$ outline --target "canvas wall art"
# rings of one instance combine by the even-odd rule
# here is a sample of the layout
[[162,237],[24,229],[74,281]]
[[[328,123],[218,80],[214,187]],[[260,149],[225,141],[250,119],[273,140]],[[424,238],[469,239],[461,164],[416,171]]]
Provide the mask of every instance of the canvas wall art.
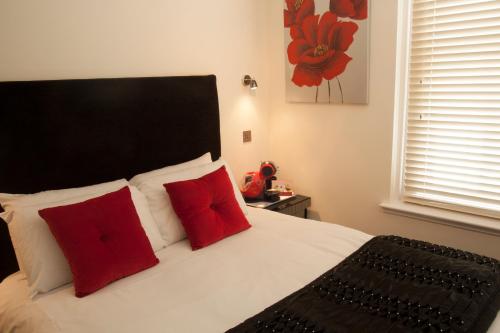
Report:
[[284,0],[285,51],[286,71],[286,98],[288,102],[351,104],[368,104],[369,28],[369,0]]

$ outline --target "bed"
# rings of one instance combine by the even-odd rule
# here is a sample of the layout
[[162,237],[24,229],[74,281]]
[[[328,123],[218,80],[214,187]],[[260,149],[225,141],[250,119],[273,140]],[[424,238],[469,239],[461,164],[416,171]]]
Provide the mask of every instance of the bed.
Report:
[[[269,211],[249,207],[247,218],[252,227],[200,250],[192,251],[187,240],[178,241],[156,252],[161,263],[151,268],[117,281],[89,296],[77,298],[71,283],[31,297],[25,274],[19,270],[8,232],[3,222],[0,228],[0,243],[2,256],[0,275],[0,332],[223,332],[229,330],[304,287],[372,240],[372,236],[356,230],[332,224],[302,219]],[[0,83],[0,111],[5,125],[0,135],[4,160],[9,162],[0,164],[0,192],[19,193],[32,193],[50,189],[70,188],[131,177],[139,173],[191,160],[209,151],[214,160],[221,156],[219,118],[216,80],[214,76],[105,79]],[[500,333],[500,320],[498,316],[487,331]]]

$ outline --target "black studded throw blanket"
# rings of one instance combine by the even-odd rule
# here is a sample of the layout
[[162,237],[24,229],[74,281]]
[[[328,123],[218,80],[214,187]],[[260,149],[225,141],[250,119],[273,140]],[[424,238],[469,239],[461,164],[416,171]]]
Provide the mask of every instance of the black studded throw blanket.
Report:
[[435,332],[486,332],[500,308],[500,264],[497,260],[450,248],[394,236],[378,236],[368,242],[338,265],[308,285],[228,331],[232,333],[247,332]]

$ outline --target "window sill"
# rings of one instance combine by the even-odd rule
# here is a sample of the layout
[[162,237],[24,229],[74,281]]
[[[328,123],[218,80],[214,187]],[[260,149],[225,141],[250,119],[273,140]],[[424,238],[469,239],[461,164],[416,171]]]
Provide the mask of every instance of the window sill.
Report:
[[480,232],[497,236],[500,236],[500,220],[462,213],[408,203],[398,202],[392,202],[391,201],[381,203],[380,205],[386,213],[413,218],[419,219],[427,221],[456,227],[469,230]]

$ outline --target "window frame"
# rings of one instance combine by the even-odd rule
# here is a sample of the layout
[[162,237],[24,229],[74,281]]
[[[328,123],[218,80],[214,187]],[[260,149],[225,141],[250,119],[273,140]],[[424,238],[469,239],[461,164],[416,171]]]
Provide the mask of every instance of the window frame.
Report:
[[406,140],[407,102],[409,67],[409,61],[411,46],[412,0],[398,0],[397,17],[397,40],[395,72],[395,84],[393,130],[393,137],[390,190],[390,199],[379,204],[387,213],[433,222],[494,235],[500,237],[500,220],[446,209],[410,203],[403,200],[403,188],[405,145]]

